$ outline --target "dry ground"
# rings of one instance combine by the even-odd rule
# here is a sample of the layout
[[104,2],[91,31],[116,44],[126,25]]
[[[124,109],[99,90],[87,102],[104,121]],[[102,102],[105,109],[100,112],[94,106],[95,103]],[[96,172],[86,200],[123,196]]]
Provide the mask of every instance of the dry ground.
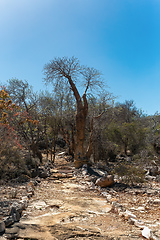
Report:
[[[130,225],[115,213],[111,212],[112,205],[107,202],[106,198],[102,196],[100,191],[97,189],[94,190],[89,188],[87,184],[87,177],[73,177],[72,173],[73,169],[72,163],[67,162],[61,158],[57,158],[55,163],[56,167],[53,171],[53,176],[41,182],[41,183],[36,189],[35,194],[31,200],[29,206],[21,220],[22,223],[28,226],[25,230],[21,230],[20,235],[21,238],[40,239],[44,239],[48,240],[52,239],[56,239],[60,240],[65,239],[113,239],[137,239],[141,239],[141,230],[132,225]],[[55,176],[59,176],[59,180],[55,180]],[[67,177],[62,177],[64,172]]]
[[[41,182],[35,189],[34,194],[29,201],[29,206],[24,212],[19,224],[21,225],[18,239],[33,240],[47,240],[88,239],[115,239],[119,240],[136,239],[144,239],[142,236],[142,230],[129,222],[127,218],[120,216],[118,212],[113,210],[113,203],[117,202],[136,215],[138,220],[141,220],[148,224],[154,231],[154,233],[159,234],[158,229],[160,229],[160,204],[158,201],[154,203],[153,201],[159,198],[159,195],[152,194],[152,189],[155,189],[154,193],[160,189],[160,184],[152,182],[149,186],[150,194],[146,191],[138,189],[134,190],[130,189],[119,190],[114,187],[107,190],[106,189],[94,188],[93,184],[86,175],[74,176],[74,168],[73,163],[65,161],[65,159],[56,157],[55,166],[52,170],[52,175]],[[109,201],[105,196],[104,191],[110,195]]]

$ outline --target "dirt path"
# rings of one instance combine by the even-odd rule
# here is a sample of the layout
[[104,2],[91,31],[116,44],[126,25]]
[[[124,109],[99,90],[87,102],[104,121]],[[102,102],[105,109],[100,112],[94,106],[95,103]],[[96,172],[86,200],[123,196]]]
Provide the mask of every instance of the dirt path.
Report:
[[42,181],[36,188],[34,196],[31,199],[28,207],[24,213],[23,211],[23,216],[20,221],[21,226],[19,234],[19,239],[42,239],[51,240],[56,239],[60,240],[69,239],[123,239],[141,239],[141,230],[130,224],[111,211],[112,205],[107,202],[105,197],[101,196],[98,190],[88,188],[88,184],[92,184],[86,180],[81,177],[73,177],[74,167],[61,159],[56,159],[55,165],[57,166],[53,170],[53,175],[45,180]]

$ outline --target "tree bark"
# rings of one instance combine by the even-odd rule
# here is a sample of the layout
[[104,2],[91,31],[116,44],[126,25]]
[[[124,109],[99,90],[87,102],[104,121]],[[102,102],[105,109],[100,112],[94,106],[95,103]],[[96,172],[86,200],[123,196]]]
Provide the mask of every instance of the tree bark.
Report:
[[87,162],[86,156],[84,148],[85,134],[86,119],[88,112],[88,104],[86,96],[86,94],[83,94],[82,99],[83,97],[83,103],[82,100],[79,102],[77,102],[77,106],[76,121],[76,143],[74,159],[75,159],[75,167],[80,167]]

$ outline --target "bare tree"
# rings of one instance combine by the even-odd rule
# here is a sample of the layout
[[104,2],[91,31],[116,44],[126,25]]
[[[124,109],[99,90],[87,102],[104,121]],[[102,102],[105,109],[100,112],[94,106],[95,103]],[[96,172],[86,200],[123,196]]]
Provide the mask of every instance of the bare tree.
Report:
[[[91,68],[80,65],[78,60],[74,57],[70,58],[64,57],[62,58],[54,58],[50,63],[46,64],[44,68],[45,80],[46,83],[53,83],[55,92],[61,87],[65,87],[67,93],[71,90],[73,94],[76,102],[76,113],[75,120],[76,124],[75,143],[75,150],[74,154],[75,164],[76,167],[80,167],[87,162],[86,152],[84,148],[85,134],[86,119],[88,112],[88,103],[86,95],[88,91],[94,88],[102,87],[103,85],[100,72],[93,68]],[[81,97],[80,93],[76,85],[79,83],[83,84],[84,91]]]

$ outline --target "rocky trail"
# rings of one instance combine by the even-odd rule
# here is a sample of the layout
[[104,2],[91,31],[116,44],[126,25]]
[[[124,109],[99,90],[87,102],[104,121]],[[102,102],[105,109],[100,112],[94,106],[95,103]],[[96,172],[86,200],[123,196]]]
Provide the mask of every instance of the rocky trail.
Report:
[[[85,169],[75,169],[72,162],[68,162],[62,157],[57,156],[54,165],[50,170],[50,174],[44,178],[36,178],[29,182],[17,185],[13,182],[11,185],[0,185],[0,240],[10,239],[29,240],[45,240],[90,239],[122,240],[133,239],[160,239],[160,183],[151,181],[140,187],[131,188],[124,184],[117,182],[111,187],[103,188],[95,185],[95,175],[91,174]],[[92,172],[103,175],[104,170],[100,169],[92,168]]]

